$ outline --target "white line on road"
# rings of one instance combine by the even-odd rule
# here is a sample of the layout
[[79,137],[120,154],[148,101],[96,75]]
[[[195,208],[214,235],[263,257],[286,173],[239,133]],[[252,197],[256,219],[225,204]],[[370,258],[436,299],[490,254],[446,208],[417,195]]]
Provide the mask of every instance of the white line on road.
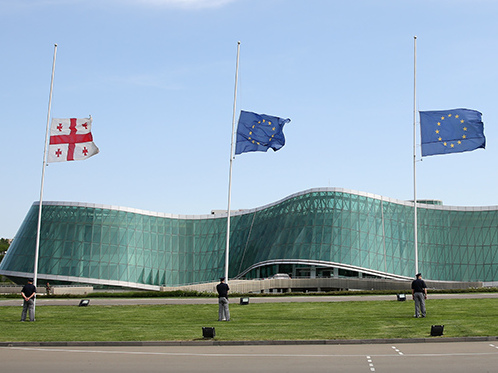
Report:
[[[222,357],[309,357],[316,358],[321,357],[325,358],[336,357],[365,357],[365,354],[281,354],[277,353],[273,354],[243,353],[192,353],[170,352],[146,352],[136,351],[104,350],[69,349],[57,348],[43,348],[21,347],[0,347],[0,349],[22,350],[29,351],[60,352],[83,353],[113,354],[146,355],[182,356]],[[404,354],[395,355],[389,354],[371,354],[370,357],[396,357],[400,356],[409,357],[440,357],[463,356],[484,356],[497,355],[497,352],[476,353],[468,352],[464,353],[458,353]]]
[[375,368],[373,362],[371,358],[371,356],[367,356],[367,361],[369,365],[370,371],[373,372],[375,371]]

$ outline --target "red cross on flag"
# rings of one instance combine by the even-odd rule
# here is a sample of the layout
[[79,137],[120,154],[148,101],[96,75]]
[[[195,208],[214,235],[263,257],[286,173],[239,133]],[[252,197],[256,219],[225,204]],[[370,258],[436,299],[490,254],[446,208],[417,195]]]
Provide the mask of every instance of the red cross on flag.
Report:
[[55,162],[61,162],[79,160],[84,160],[100,152],[98,148],[94,143],[91,131],[92,118],[88,118],[78,119],[74,118],[60,119],[53,118],[51,124],[50,133],[49,152],[47,161],[50,163]]

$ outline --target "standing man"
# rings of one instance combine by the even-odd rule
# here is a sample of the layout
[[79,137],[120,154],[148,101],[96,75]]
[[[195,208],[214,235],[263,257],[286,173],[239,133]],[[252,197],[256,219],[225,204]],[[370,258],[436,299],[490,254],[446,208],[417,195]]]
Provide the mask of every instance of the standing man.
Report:
[[220,283],[215,287],[218,293],[219,303],[219,314],[218,321],[230,321],[230,318],[228,296],[229,287],[225,281],[225,277],[220,278]]
[[425,301],[427,298],[427,288],[425,282],[422,278],[421,273],[416,274],[416,279],[412,283],[411,288],[412,286],[412,297],[415,302],[415,313],[414,317],[418,318],[419,317],[426,317],[426,312]]
[[22,289],[21,294],[24,300],[23,303],[23,308],[20,322],[21,321],[24,322],[29,309],[29,315],[30,321],[35,321],[35,315],[34,300],[36,293],[36,288],[33,284],[33,280],[28,278],[28,284],[24,285]]

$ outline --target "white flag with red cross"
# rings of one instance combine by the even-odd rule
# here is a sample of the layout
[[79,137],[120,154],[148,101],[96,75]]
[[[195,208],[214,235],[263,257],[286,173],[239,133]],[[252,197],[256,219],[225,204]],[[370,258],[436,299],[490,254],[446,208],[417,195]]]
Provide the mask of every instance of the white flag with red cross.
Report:
[[93,137],[91,131],[92,118],[87,118],[79,119],[75,118],[59,119],[53,118],[51,125],[50,132],[49,153],[47,159],[48,163],[80,160],[84,160],[98,153],[100,151],[93,141]]

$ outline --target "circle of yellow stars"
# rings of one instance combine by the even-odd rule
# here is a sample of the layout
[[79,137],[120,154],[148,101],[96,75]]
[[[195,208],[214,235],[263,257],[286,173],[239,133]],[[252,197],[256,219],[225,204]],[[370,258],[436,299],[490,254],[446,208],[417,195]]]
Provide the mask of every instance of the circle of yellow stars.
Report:
[[[253,139],[252,138],[253,131],[252,131],[256,126],[256,124],[254,124],[249,132],[249,135],[248,140],[249,140],[254,144],[261,145],[261,143],[260,142]],[[267,121],[264,119],[261,120],[256,123],[259,124],[263,124],[267,123],[270,127],[272,124],[272,122],[271,121]],[[269,139],[268,141],[271,142],[274,136],[274,133]],[[275,125],[273,128],[272,126],[272,131],[275,131],[276,129]]]
[[[446,116],[441,116],[441,120],[437,122],[438,129],[437,127],[435,131],[438,135],[440,134],[440,127],[442,123],[441,122],[445,120],[447,116],[448,119],[452,117],[453,116],[451,113]],[[456,147],[454,142],[452,142],[444,141],[443,144],[445,147],[449,145],[452,148]],[[458,140],[455,142],[459,145],[463,142],[461,141],[467,139],[467,135],[464,133],[462,136],[462,140]],[[463,131],[466,132],[468,128],[465,126],[462,127]],[[463,125],[465,121],[463,120],[465,119],[460,119],[460,123]],[[454,117],[456,119],[460,118],[458,114],[457,113]],[[438,140],[438,141],[442,141],[442,137],[438,136]]]

